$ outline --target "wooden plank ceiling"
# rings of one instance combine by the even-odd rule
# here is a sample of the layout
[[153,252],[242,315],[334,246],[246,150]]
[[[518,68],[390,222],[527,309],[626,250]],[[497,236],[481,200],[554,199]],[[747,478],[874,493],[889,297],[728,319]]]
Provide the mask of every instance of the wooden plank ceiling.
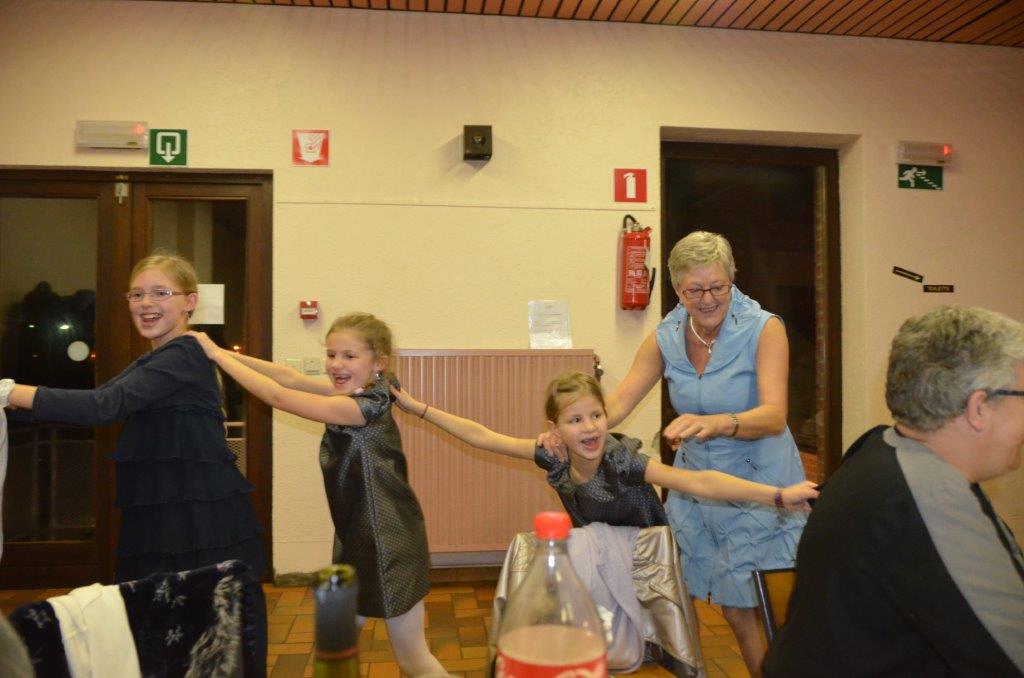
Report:
[[[1024,0],[214,0],[223,3],[374,9],[397,11],[418,11],[618,22],[886,38],[1017,47],[1024,47]],[[201,2],[210,0],[175,0]]]

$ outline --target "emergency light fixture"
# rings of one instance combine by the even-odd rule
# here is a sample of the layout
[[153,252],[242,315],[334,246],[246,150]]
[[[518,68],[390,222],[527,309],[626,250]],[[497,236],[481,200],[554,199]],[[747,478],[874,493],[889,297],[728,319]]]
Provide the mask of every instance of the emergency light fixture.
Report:
[[144,121],[110,121],[76,120],[75,137],[76,148],[148,149],[148,123]]
[[953,155],[953,146],[947,143],[899,141],[896,147],[896,164],[950,165]]

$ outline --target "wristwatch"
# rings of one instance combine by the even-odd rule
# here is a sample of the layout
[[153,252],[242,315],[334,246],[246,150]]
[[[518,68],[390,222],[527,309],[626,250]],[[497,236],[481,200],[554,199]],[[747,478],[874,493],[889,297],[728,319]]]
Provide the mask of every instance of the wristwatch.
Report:
[[6,407],[9,401],[9,397],[15,385],[14,379],[6,378],[4,379],[0,379],[0,408]]

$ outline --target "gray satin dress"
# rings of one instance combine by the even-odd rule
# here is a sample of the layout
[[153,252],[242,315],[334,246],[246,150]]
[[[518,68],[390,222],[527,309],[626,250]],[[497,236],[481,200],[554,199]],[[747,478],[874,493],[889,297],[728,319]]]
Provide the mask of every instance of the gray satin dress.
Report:
[[362,393],[353,396],[368,423],[362,426],[327,425],[320,447],[320,460],[328,502],[335,529],[334,563],[348,563],[356,568],[359,583],[358,610],[362,616],[388,618],[401,615],[426,596],[429,589],[428,571],[429,557],[423,513],[408,480],[407,466],[398,429],[390,413],[391,402],[387,378],[383,376]]

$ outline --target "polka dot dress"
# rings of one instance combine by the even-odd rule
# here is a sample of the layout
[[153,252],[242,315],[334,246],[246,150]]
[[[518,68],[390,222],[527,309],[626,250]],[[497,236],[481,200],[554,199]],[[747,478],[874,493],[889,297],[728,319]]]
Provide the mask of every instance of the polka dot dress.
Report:
[[362,393],[354,397],[367,422],[364,426],[327,425],[320,447],[320,460],[328,502],[335,529],[334,563],[350,563],[356,568],[359,581],[358,610],[362,616],[390,618],[403,614],[427,594],[429,558],[423,513],[408,480],[407,466],[398,429],[390,413],[390,398],[387,379],[383,376]]

